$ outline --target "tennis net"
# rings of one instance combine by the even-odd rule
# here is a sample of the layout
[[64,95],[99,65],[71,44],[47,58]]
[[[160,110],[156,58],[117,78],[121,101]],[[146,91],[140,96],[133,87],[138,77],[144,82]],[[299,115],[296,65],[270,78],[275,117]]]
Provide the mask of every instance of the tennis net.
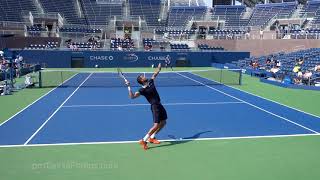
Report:
[[[39,87],[77,87],[81,85],[81,87],[125,87],[124,80],[120,78],[117,72],[89,71],[58,70],[41,70],[34,75],[34,80],[39,83]],[[223,84],[232,85],[241,85],[242,73],[241,69],[212,69],[208,70],[202,70],[180,71],[161,71],[157,78],[155,82],[157,86],[169,87],[172,86],[192,86],[215,85]],[[127,72],[123,71],[124,75],[130,82],[131,86],[140,86],[136,80],[138,75],[142,74],[149,78],[152,76],[153,72]]]

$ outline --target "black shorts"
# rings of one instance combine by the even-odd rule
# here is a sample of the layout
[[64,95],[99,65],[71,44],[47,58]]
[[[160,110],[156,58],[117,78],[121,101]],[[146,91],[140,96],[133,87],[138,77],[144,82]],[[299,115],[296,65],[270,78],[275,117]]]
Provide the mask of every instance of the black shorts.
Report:
[[160,123],[161,121],[165,121],[167,118],[167,113],[165,109],[162,104],[152,104],[151,106],[151,110],[153,115],[153,119],[154,123]]

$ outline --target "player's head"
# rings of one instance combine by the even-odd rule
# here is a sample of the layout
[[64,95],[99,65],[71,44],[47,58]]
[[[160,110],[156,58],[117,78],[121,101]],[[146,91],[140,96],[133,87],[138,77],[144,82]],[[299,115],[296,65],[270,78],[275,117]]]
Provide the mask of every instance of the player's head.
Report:
[[143,75],[145,74],[140,74],[137,78],[137,82],[142,85],[146,83],[147,82],[147,78]]

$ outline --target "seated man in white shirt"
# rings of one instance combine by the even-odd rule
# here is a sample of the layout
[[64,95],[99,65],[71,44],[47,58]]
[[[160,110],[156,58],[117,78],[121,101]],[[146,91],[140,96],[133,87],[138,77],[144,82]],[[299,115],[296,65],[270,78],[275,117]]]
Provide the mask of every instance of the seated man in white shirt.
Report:
[[25,85],[27,88],[30,87],[34,87],[34,85],[35,85],[31,76],[30,75],[26,75],[25,78]]

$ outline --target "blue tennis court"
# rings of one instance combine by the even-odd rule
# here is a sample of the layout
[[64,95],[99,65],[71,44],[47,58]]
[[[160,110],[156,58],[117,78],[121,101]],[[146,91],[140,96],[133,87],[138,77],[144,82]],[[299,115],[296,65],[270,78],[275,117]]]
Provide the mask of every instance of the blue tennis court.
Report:
[[[63,83],[71,85],[61,86],[54,89],[14,116],[0,126],[0,146],[9,146],[39,145],[60,144],[103,143],[117,143],[136,142],[146,133],[152,124],[152,118],[150,110],[150,106],[144,98],[129,99],[127,89],[115,73],[78,73]],[[168,123],[165,129],[156,137],[161,140],[182,140],[232,138],[271,137],[317,135],[320,131],[320,118],[316,116],[252,95],[226,85],[219,85],[213,81],[190,72],[172,72],[165,75],[160,73],[155,83],[159,83],[158,90],[168,114]],[[131,82],[135,82],[137,73],[131,73],[128,78]],[[133,90],[139,90],[136,85]]]

